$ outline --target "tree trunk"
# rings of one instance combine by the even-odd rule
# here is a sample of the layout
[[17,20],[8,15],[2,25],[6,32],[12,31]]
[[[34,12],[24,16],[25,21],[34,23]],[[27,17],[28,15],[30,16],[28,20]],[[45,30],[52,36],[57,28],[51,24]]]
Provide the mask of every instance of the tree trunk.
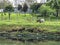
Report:
[[56,17],[58,17],[58,8],[56,11]]
[[1,20],[3,20],[3,13],[1,13]]
[[9,21],[10,19],[10,15],[11,15],[9,11]]

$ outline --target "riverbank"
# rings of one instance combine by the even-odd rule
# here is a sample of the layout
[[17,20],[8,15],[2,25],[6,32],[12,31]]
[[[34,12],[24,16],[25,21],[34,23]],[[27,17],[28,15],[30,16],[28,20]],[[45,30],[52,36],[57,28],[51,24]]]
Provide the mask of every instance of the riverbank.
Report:
[[[3,33],[2,37],[4,37],[8,38],[14,40],[18,40],[16,39],[20,40],[21,39],[20,36],[22,37],[22,41],[29,40],[33,39],[32,40],[32,41],[37,39],[37,37],[37,35],[39,39],[38,40],[42,41],[45,40],[49,40],[60,41],[60,23],[58,22],[51,22],[37,23],[28,23],[14,22],[13,23],[10,21],[6,22],[0,22],[1,23],[0,26],[0,32]],[[7,37],[5,35],[5,33],[7,33]],[[33,38],[29,38],[29,36],[31,37]],[[21,36],[22,35],[24,36]],[[33,36],[32,37],[32,35],[33,35]],[[34,38],[35,38],[35,39],[34,40]]]
[[40,30],[43,30],[49,32],[60,32],[60,22],[50,22],[38,23],[39,22],[31,23],[23,23],[25,22],[21,23],[23,22],[19,22],[7,21],[1,21],[0,24],[0,32],[3,31],[10,31],[14,29],[15,30],[19,30],[21,28],[36,28]]
[[[40,30],[43,30],[49,32],[60,32],[60,17],[58,17],[58,19],[55,17],[48,17],[42,18],[44,17],[38,17],[37,19],[37,15],[33,14],[20,14],[22,13],[19,14],[15,13],[11,13],[10,20],[9,17],[8,13],[5,13],[7,14],[2,16],[0,12],[0,32],[7,31],[15,30],[19,30],[21,28],[34,28],[36,31],[35,27],[36,28]],[[45,22],[41,23],[37,22],[38,19],[43,19],[41,18],[45,19]]]

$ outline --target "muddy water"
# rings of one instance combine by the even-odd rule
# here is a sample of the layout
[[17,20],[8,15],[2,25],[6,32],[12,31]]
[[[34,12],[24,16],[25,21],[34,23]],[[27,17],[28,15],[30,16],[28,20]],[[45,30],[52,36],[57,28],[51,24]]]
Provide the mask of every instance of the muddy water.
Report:
[[13,40],[14,40],[18,41],[16,40],[24,42],[27,41],[31,42],[40,41],[47,41],[45,40],[49,41],[47,40],[56,41],[60,41],[60,34],[58,33],[29,33],[31,32],[27,33],[23,32],[24,33],[18,32],[12,32],[8,33],[10,32],[6,32],[4,33],[0,33],[0,38],[3,38]]
[[19,41],[15,41],[7,39],[2,39],[1,37],[0,41],[0,45],[60,45],[60,40],[59,42],[57,41],[45,41],[43,42],[44,41],[36,42],[29,42],[27,41],[23,42]]
[[44,32],[46,33],[42,32],[43,33],[39,32],[41,33],[35,33],[31,32],[33,33],[29,32],[29,33],[22,31],[24,32],[18,31],[19,32],[15,31],[9,31],[7,32],[1,32],[0,35],[0,45],[60,45],[60,33],[52,33]]

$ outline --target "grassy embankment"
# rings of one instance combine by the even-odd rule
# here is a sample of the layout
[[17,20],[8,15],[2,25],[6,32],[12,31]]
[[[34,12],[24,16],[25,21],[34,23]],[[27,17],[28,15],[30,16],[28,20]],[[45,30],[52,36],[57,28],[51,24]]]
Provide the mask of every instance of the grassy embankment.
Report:
[[[40,29],[41,30],[45,30],[49,32],[57,32],[55,31],[60,32],[60,20],[59,22],[60,18],[59,17],[57,22],[57,20],[54,16],[54,18],[50,17],[52,18],[45,18],[46,21],[42,23],[40,23],[36,21],[37,19],[37,17],[35,16],[30,15],[32,14],[22,14],[12,13],[11,15],[11,19],[9,20],[8,16],[9,18],[8,14],[2,16],[0,13],[0,31],[10,30],[15,29],[17,29],[21,27],[28,27],[26,26],[30,27],[35,28],[35,27]],[[49,20],[50,20],[50,21],[49,22]]]

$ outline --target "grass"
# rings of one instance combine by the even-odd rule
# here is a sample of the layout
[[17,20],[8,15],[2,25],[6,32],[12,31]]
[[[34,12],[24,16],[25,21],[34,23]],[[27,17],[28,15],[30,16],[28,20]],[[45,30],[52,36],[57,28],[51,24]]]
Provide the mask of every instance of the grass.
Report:
[[[21,14],[17,13],[19,14],[15,13],[11,13],[11,19],[9,20],[8,16],[9,18],[8,13],[5,13],[7,14],[2,16],[0,12],[0,31],[8,30],[12,30],[13,26],[15,28],[23,26],[23,27],[26,26],[30,26],[28,27],[32,26],[30,27],[36,27],[42,29],[40,30],[45,30],[49,32],[57,32],[55,31],[60,32],[60,18],[58,18],[58,21],[56,17],[55,17],[47,18],[49,17],[45,18],[46,21],[42,23],[37,22],[37,17],[33,15],[29,14]],[[39,18],[41,18],[40,16]],[[43,18],[43,17],[42,16],[42,18]]]

